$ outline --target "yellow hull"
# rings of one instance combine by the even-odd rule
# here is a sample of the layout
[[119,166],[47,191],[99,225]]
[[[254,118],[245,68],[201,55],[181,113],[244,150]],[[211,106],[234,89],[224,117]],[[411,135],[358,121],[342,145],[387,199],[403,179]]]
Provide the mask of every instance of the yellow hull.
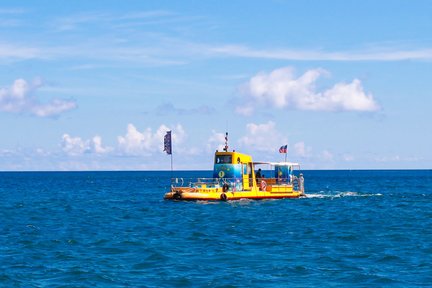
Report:
[[164,199],[173,200],[189,200],[194,201],[200,200],[213,201],[217,201],[221,200],[224,201],[246,199],[252,199],[256,200],[261,199],[271,199],[294,198],[298,198],[304,195],[299,191],[295,191],[291,185],[276,185],[267,188],[264,192],[258,189],[252,189],[248,191],[228,191],[224,192],[222,188],[204,189],[185,187],[176,187],[171,189],[173,190],[165,194]]

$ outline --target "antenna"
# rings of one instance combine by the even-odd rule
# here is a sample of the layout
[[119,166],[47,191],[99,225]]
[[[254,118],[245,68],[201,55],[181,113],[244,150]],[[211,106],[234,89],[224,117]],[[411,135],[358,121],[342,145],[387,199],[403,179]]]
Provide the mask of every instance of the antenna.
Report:
[[228,132],[226,132],[225,137],[225,146],[223,150],[226,152],[228,152]]

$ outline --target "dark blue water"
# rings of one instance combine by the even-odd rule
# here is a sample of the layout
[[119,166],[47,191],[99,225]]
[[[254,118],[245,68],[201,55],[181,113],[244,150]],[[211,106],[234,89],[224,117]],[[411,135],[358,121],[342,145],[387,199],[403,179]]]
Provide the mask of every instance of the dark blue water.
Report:
[[[170,172],[0,173],[0,286],[6,287],[288,287],[329,286],[386,287],[432,287],[432,170],[417,171],[304,171],[306,191],[312,197],[305,199],[221,202],[173,202],[161,200],[169,184]],[[181,177],[197,176],[206,177],[211,172],[180,172]]]

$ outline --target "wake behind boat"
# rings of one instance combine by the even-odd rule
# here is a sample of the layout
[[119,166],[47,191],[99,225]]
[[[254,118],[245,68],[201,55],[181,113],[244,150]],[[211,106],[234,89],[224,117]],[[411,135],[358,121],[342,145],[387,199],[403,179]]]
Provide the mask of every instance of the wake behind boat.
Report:
[[[298,198],[304,195],[304,182],[303,175],[296,170],[300,168],[299,163],[285,162],[254,162],[251,156],[246,154],[240,153],[235,151],[229,152],[227,142],[223,152],[215,151],[213,177],[192,179],[176,178],[171,179],[171,190],[165,194],[164,199],[177,200],[220,200],[225,201],[229,200],[250,199],[269,199]],[[263,166],[269,166],[265,173],[271,173],[269,178],[265,178],[261,169],[258,169],[255,173],[255,168]]]

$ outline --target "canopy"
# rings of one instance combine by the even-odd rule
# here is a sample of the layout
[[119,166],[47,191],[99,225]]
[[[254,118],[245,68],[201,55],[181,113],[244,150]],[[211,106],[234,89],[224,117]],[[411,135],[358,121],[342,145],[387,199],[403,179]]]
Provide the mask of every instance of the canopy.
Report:
[[299,163],[289,162],[253,162],[254,165],[265,165],[280,166],[295,166],[300,167],[300,165]]

